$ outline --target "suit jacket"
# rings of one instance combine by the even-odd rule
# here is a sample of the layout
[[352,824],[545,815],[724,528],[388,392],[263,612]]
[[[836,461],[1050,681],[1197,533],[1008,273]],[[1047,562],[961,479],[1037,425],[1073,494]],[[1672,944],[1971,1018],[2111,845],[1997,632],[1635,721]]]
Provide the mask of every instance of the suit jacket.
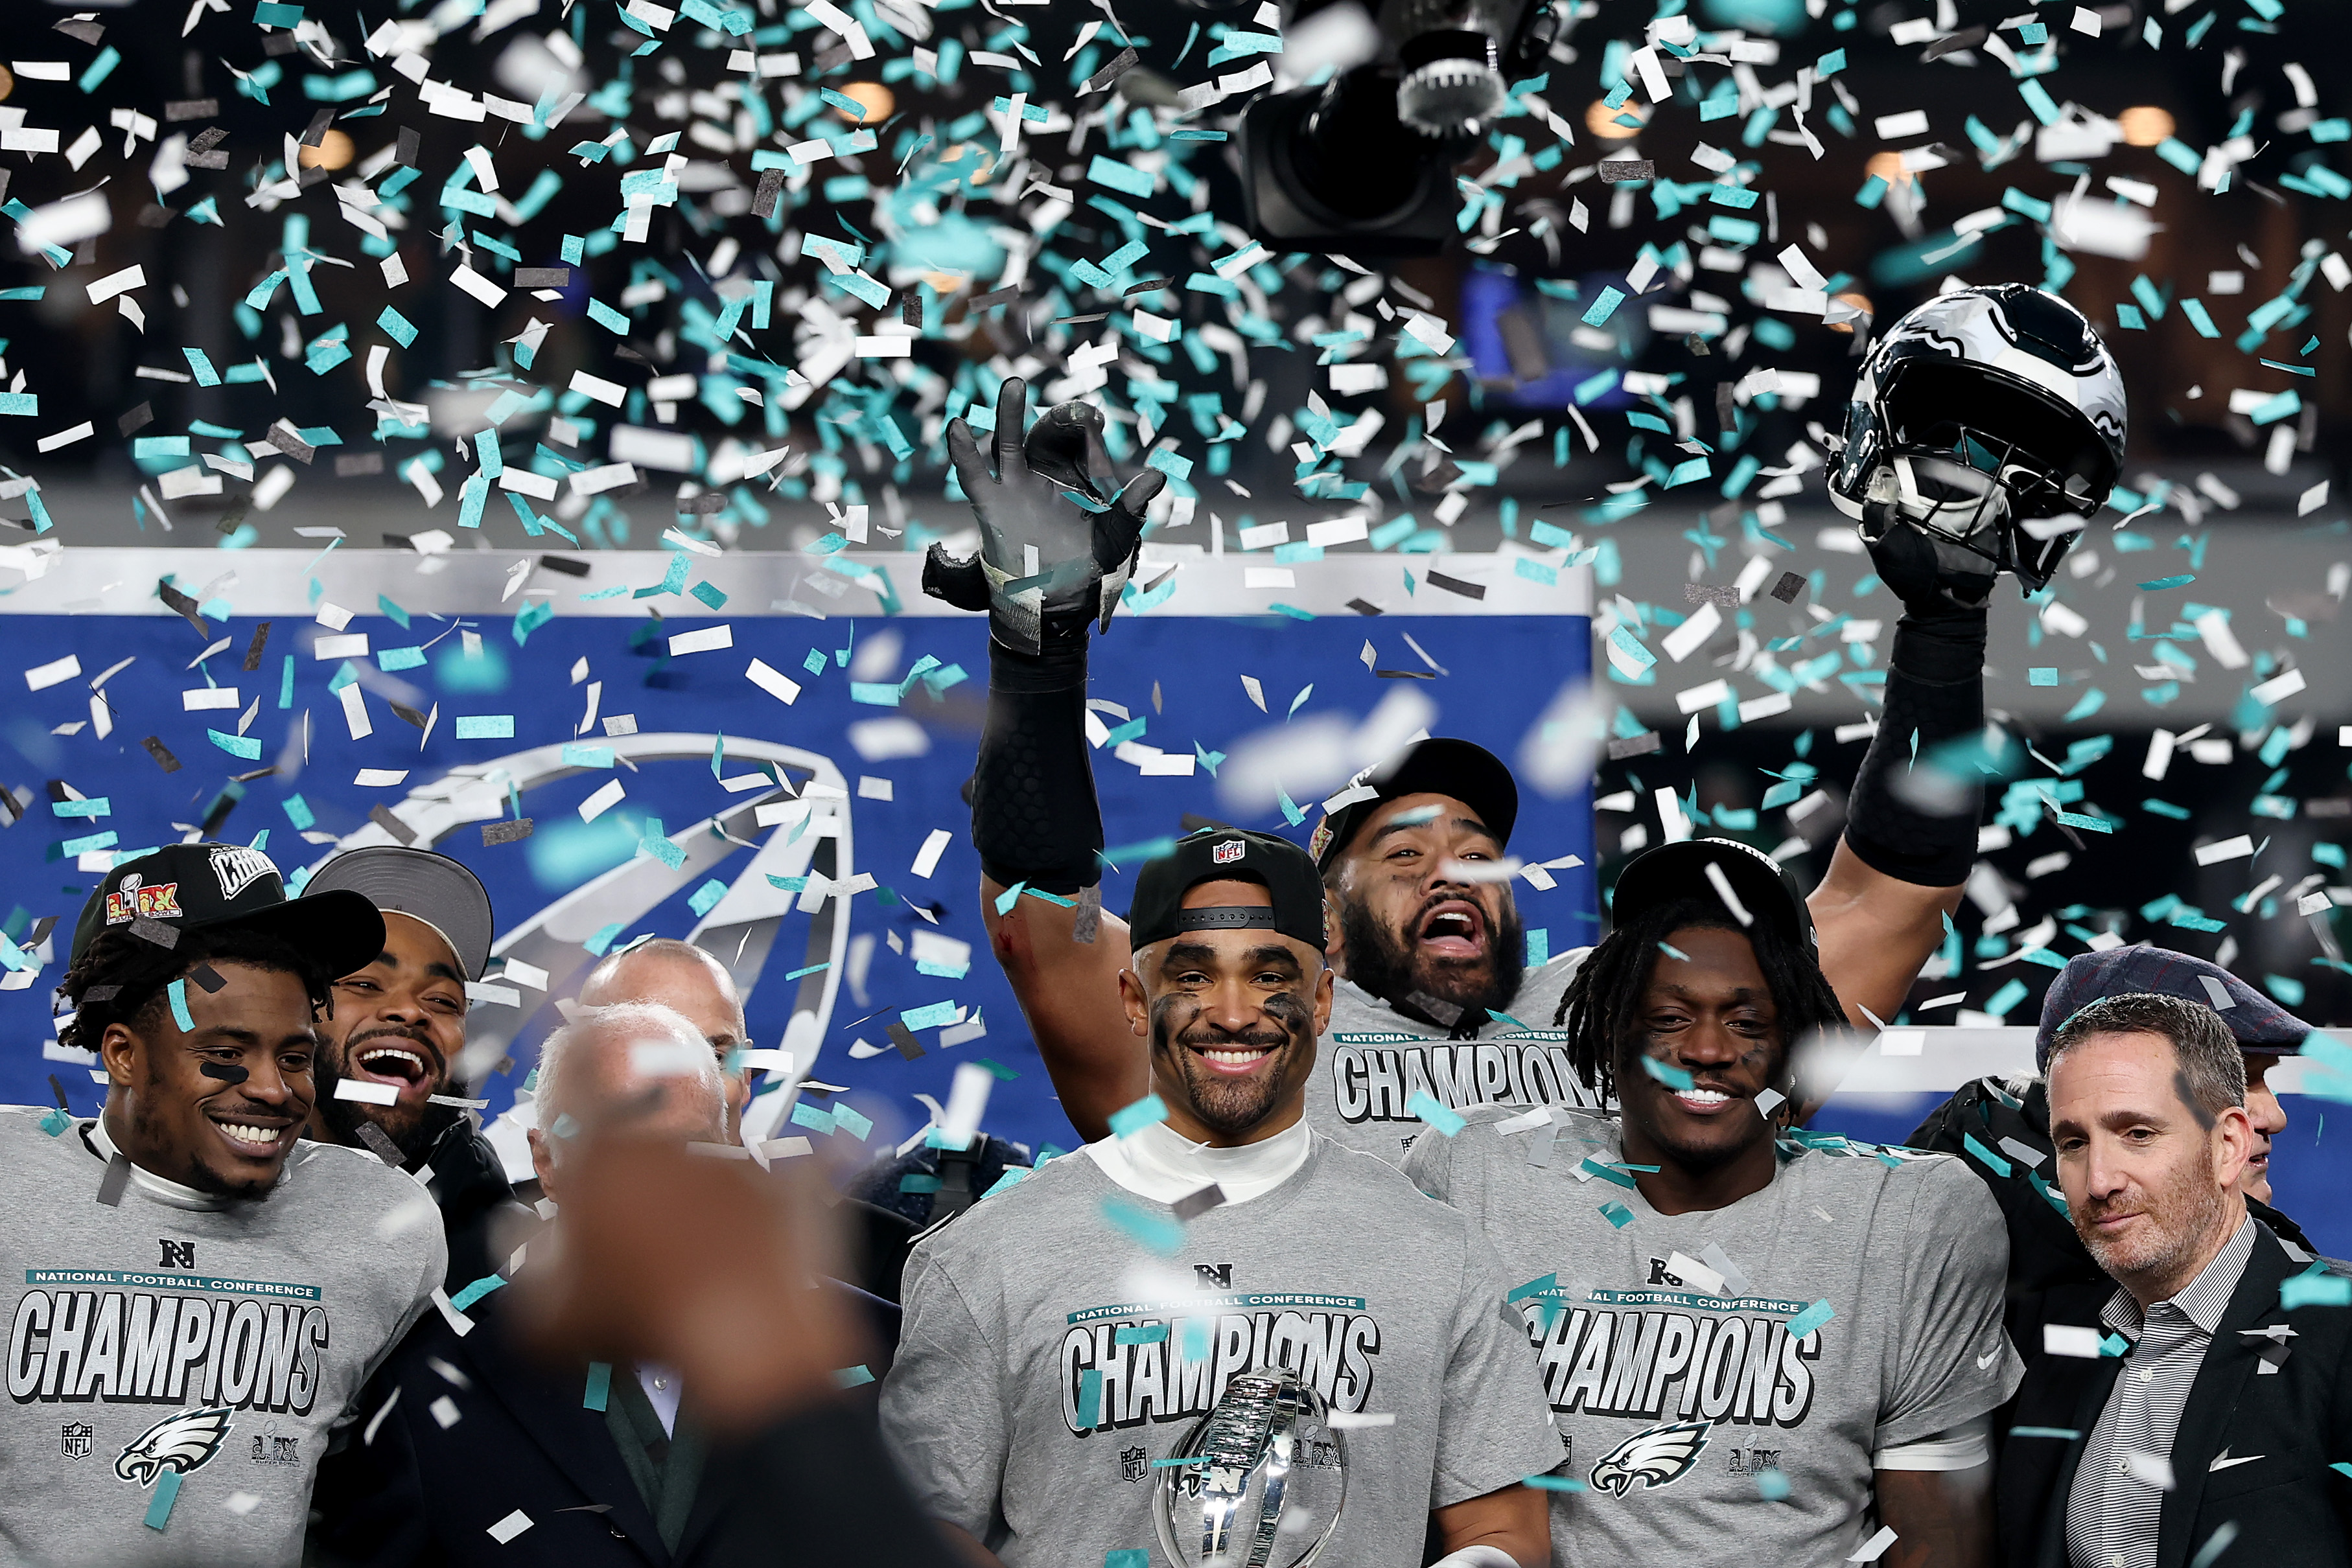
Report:
[[[708,1452],[675,1552],[667,1549],[616,1442],[606,1412],[586,1408],[587,1364],[551,1367],[516,1344],[500,1291],[467,1308],[474,1328],[460,1337],[439,1312],[427,1313],[358,1400],[346,1446],[321,1464],[313,1502],[312,1561],[342,1568],[732,1568],[732,1564],[859,1563],[861,1568],[947,1568],[950,1561],[879,1444],[872,1416],[845,1400],[791,1416],[748,1442]],[[520,1510],[531,1525],[501,1545],[488,1530]],[[631,1368],[614,1366],[606,1403],[616,1406]],[[434,1406],[446,1398],[457,1418],[445,1427]]]
[[[2158,1568],[2182,1568],[2225,1522],[2238,1527],[2227,1562],[2285,1568],[2346,1568],[2352,1563],[2352,1479],[2330,1465],[2352,1458],[2352,1312],[2339,1306],[2280,1307],[2282,1282],[2302,1271],[2264,1226],[2192,1384],[2170,1454],[2175,1483],[2162,1503]],[[2066,1504],[2085,1448],[2115,1385],[2123,1361],[2046,1355],[2036,1346],[2020,1346],[2031,1358],[1995,1479],[2001,1562],[2010,1568],[2067,1568]],[[2286,1353],[2275,1372],[2262,1372],[2262,1354],[2283,1343]],[[2282,1342],[2243,1332],[2279,1324],[2295,1331]],[[2018,1434],[2019,1427],[2071,1430],[2072,1439]]]

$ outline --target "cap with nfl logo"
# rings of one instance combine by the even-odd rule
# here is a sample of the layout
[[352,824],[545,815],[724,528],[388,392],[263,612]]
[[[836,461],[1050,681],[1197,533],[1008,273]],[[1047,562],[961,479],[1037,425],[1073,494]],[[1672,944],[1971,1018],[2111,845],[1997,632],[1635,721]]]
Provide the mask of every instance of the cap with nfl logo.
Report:
[[203,842],[167,846],[116,866],[87,902],[76,926],[69,960],[78,964],[100,932],[147,925],[159,945],[171,946],[179,933],[222,928],[248,929],[277,936],[308,956],[331,977],[350,974],[373,961],[383,951],[383,924],[374,905],[358,892],[332,891],[289,899],[277,866],[261,852],[243,845]]
[[[1178,839],[1170,853],[1147,862],[1139,873],[1129,920],[1130,946],[1138,949],[1192,929],[1270,929],[1320,951],[1325,950],[1324,890],[1313,861],[1305,850],[1286,839],[1240,829],[1209,827]],[[1255,882],[1268,888],[1271,905],[1183,907],[1185,894],[1201,883],[1234,880]]]

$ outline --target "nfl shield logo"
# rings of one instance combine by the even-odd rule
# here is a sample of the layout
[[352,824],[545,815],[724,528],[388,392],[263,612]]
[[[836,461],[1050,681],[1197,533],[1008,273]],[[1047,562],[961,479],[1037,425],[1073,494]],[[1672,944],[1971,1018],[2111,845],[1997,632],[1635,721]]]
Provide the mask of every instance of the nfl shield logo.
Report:
[[1222,841],[1213,846],[1213,862],[1219,864],[1233,863],[1242,860],[1245,852],[1245,841],[1236,840]]
[[1123,1479],[1129,1481],[1139,1481],[1146,1479],[1149,1473],[1148,1450],[1140,1446],[1120,1450]]
[[79,1458],[90,1455],[93,1446],[93,1427],[88,1424],[68,1423],[62,1427],[60,1447],[63,1457],[69,1458]]

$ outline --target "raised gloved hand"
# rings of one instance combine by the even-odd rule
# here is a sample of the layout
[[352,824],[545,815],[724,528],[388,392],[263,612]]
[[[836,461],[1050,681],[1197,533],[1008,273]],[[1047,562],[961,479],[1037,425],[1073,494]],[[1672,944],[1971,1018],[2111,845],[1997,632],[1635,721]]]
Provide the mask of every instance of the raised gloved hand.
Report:
[[954,559],[935,543],[927,554],[922,582],[926,593],[962,609],[989,611],[992,639],[1011,650],[1034,655],[1081,651],[1089,622],[1107,627],[1138,553],[1145,507],[1164,485],[1164,475],[1148,470],[1118,492],[1100,440],[1103,415],[1090,404],[1068,402],[1048,410],[1023,437],[1027,383],[1010,377],[1000,387],[992,441],[993,472],[964,419],[951,422],[946,436],[951,461],[982,528],[982,549],[976,558]]
[[1895,515],[1891,507],[1870,502],[1859,528],[1880,579],[1895,592],[1911,616],[1928,621],[1968,615],[1982,622],[1998,574],[1998,568],[1983,555],[1939,533]]

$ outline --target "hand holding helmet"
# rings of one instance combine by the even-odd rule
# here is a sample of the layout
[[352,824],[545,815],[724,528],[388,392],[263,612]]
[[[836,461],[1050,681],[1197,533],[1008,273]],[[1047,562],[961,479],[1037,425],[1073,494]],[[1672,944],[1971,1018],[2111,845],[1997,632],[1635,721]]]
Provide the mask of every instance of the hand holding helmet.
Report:
[[[1933,613],[1987,601],[1992,576],[2008,570],[2032,592],[2045,586],[2074,538],[2116,484],[2124,453],[2127,416],[2120,374],[2105,345],[2078,311],[2054,296],[2023,284],[1959,289],[1930,300],[1901,319],[1871,350],[1849,406],[1843,452],[1830,481],[1832,502],[1858,521],[1885,579],[1910,606]],[[1882,556],[1885,541],[1909,533],[1934,542],[1935,581],[1919,581],[1927,556],[1909,539]]]

